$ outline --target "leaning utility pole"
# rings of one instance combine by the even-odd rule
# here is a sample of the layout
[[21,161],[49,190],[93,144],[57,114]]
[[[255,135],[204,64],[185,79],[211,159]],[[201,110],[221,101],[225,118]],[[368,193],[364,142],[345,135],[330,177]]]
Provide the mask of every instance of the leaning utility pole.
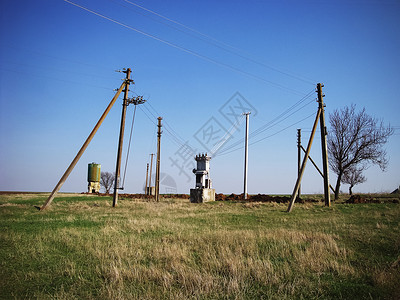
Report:
[[118,200],[118,194],[120,175],[121,158],[122,154],[123,143],[125,123],[126,109],[128,105],[128,100],[129,84],[134,81],[130,79],[131,70],[129,67],[127,70],[122,72],[126,73],[126,77],[125,81],[127,82],[124,92],[124,97],[122,106],[122,111],[120,131],[118,149],[117,155],[117,159],[115,175],[115,179],[113,199],[113,207],[116,207]]
[[[301,161],[301,129],[297,129],[297,139],[298,157],[298,176],[300,175]],[[300,185],[298,190],[298,194],[297,197],[300,198],[301,196],[301,185]]]
[[320,120],[321,134],[322,157],[323,161],[323,171],[324,187],[325,205],[330,206],[329,178],[328,171],[328,166],[327,143],[326,139],[327,131],[325,125],[323,96],[322,90],[323,84],[319,83],[317,84],[318,102],[319,104],[317,113],[310,137],[300,170],[291,198],[287,212],[291,211],[296,198],[296,196],[299,191],[302,178],[305,168],[307,160],[308,160],[312,144],[318,123]]
[[55,187],[45,203],[40,209],[41,211],[45,209],[49,206],[60,189],[65,182],[72,171],[88,146],[99,128],[109,112],[121,93],[128,83],[126,79],[121,85],[104,112],[88,137],[67,169]]
[[249,125],[249,116],[250,112],[247,112],[242,114],[246,116],[246,121],[245,140],[245,152],[244,171],[244,199],[245,201],[248,197],[247,196],[247,182],[248,164],[248,143]]
[[159,190],[160,172],[160,150],[161,132],[162,134],[161,127],[162,127],[161,123],[162,117],[158,117],[158,123],[157,146],[157,155],[156,170],[156,174],[155,193],[155,199],[158,203],[159,199]]
[[318,99],[319,107],[321,111],[320,122],[321,136],[322,158],[324,178],[324,190],[325,206],[330,207],[331,203],[330,201],[329,180],[328,154],[327,145],[327,130],[325,124],[325,119],[324,108],[325,106],[323,102],[323,98],[324,96],[322,92],[322,88],[324,85],[318,82],[317,87]]

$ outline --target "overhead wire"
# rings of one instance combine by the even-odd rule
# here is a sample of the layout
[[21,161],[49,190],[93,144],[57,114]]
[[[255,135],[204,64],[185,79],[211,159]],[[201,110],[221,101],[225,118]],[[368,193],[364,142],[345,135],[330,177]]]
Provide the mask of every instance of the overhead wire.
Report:
[[211,150],[210,153],[212,157],[225,143],[234,133],[234,132],[238,130],[240,126],[244,119],[244,115],[241,115],[241,116],[231,127],[228,131],[226,131],[222,138],[217,142]]
[[[159,22],[179,31],[201,40],[205,42],[213,45],[225,51],[235,55],[246,60],[264,67],[301,81],[314,85],[315,84],[312,80],[307,79],[303,76],[295,75],[289,73],[256,60],[251,58],[248,53],[246,53],[241,49],[224,42],[209,35],[201,32],[180,22],[174,20],[161,14],[147,8],[143,6],[128,0],[122,0],[132,5],[150,13],[179,26],[202,37],[202,38],[184,31],[183,31],[176,27],[163,22]],[[245,55],[238,53],[237,51],[244,53]],[[229,50],[231,49],[236,51]],[[143,15],[147,17],[149,16]],[[154,20],[158,22],[158,20]]]
[[[276,132],[268,136],[262,138],[249,144],[249,146],[251,146],[262,141],[278,134],[292,127],[297,124],[302,122],[311,117],[315,115],[315,113],[312,113],[306,117]],[[241,146],[234,149],[230,149],[227,151],[218,153],[218,156],[221,156],[226,155],[244,148],[244,146]]]
[[124,189],[125,184],[125,180],[127,168],[129,155],[130,151],[131,142],[132,138],[132,136],[134,125],[136,110],[137,105],[134,105],[134,109],[132,121],[130,133],[129,142],[127,150],[127,153],[125,163],[124,175],[123,178],[122,189]]
[[[169,139],[175,144],[180,147],[182,147],[184,144],[184,142],[180,141],[179,138],[178,138],[164,127],[165,131],[166,129],[166,134]],[[153,114],[149,111],[149,109],[147,113],[140,105],[139,107],[145,115],[154,125],[158,126],[154,120],[157,118],[151,118],[148,113]]]
[[[291,111],[301,104],[310,97],[313,91],[306,95],[290,107],[273,119],[260,127],[249,134],[249,140],[252,139],[257,136],[271,128],[277,125],[285,120],[311,103],[315,100],[312,100],[307,103],[291,113],[290,114]],[[225,146],[231,148],[236,146],[242,144],[245,138],[241,138],[240,140],[232,144]],[[219,153],[224,153],[225,151],[229,151],[229,149],[222,149]],[[286,114],[290,113],[289,115]]]
[[[179,140],[184,141],[186,140],[182,138],[173,128],[169,123],[168,120],[164,119],[164,123],[163,121],[164,127],[168,127],[168,130],[172,132]],[[151,105],[150,101],[148,101],[146,102],[155,113],[159,116],[160,116],[160,113]]]
[[221,62],[197,52],[168,41],[138,29],[129,25],[123,23],[112,18],[102,14],[78,4],[69,0],[63,0],[63,1],[95,15],[114,23],[148,37],[172,47],[212,63],[226,68],[242,74],[249,77],[269,84],[279,89],[290,92],[297,95],[302,95],[302,92],[296,90],[271,81],[259,76],[243,70],[237,67]]
[[[182,146],[185,144],[185,141],[179,137],[169,129],[166,125],[166,120],[164,119],[163,125],[164,125],[163,127],[166,132],[173,140],[177,145]],[[146,105],[142,106],[155,118],[153,119],[157,119],[157,117]]]

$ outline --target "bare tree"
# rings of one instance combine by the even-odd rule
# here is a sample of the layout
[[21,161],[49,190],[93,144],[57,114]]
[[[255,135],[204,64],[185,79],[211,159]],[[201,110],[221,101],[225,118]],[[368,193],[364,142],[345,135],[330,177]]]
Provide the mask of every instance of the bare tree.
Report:
[[384,125],[382,120],[378,120],[367,114],[364,107],[361,111],[356,112],[354,104],[350,107],[346,107],[340,110],[336,110],[329,116],[330,122],[330,131],[328,134],[328,147],[330,168],[338,175],[335,190],[335,199],[338,199],[340,186],[344,173],[351,168],[365,168],[370,164],[376,164],[384,171],[388,163],[386,156],[386,152],[383,148],[384,144],[388,141],[389,136],[393,134],[393,127]]
[[101,176],[100,181],[101,186],[105,189],[105,193],[109,194],[110,191],[115,180],[115,173],[107,172],[101,172]]
[[342,179],[342,183],[349,184],[349,194],[352,195],[352,188],[356,185],[362,183],[366,181],[366,178],[362,173],[365,169],[362,167],[353,166],[348,168],[348,169],[344,171]]

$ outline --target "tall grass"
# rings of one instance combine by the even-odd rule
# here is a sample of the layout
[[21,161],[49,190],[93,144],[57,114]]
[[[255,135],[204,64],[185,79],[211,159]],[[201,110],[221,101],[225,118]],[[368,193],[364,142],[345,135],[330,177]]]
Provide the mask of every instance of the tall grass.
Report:
[[350,205],[337,203],[330,209],[318,203],[297,205],[291,214],[286,213],[286,205],[271,203],[242,203],[220,202],[193,205],[187,200],[169,199],[158,203],[122,199],[117,208],[110,207],[111,199],[107,197],[67,196],[59,197],[47,211],[39,212],[32,206],[43,204],[46,195],[12,196],[0,195],[0,295],[2,299],[22,298],[43,299],[311,299],[397,299],[400,294],[399,284],[400,276],[400,205],[391,203]]

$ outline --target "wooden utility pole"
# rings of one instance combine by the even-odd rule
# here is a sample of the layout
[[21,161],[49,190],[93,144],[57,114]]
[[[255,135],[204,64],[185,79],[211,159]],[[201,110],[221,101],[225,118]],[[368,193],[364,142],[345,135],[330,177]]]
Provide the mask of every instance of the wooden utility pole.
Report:
[[243,113],[246,117],[246,121],[245,140],[245,152],[244,171],[244,197],[245,201],[248,197],[247,196],[247,182],[248,164],[248,143],[249,125],[249,116],[250,112],[246,112],[248,113]]
[[[297,129],[297,139],[298,157],[298,178],[300,174],[301,162],[301,129]],[[301,185],[300,185],[298,190],[298,194],[297,196],[300,200],[301,194]]]
[[113,207],[117,207],[118,197],[118,193],[120,176],[120,172],[121,160],[123,144],[125,124],[126,109],[128,105],[128,99],[129,85],[132,81],[130,78],[131,73],[131,69],[129,67],[127,70],[122,72],[126,73],[126,78],[125,80],[127,84],[126,85],[124,92],[124,97],[122,107],[122,111],[120,131],[118,148],[117,155],[117,159],[115,175],[115,179],[113,199]]
[[40,209],[41,211],[45,209],[49,206],[60,189],[65,182],[72,171],[81,157],[93,138],[99,128],[109,112],[121,93],[128,83],[126,80],[120,85],[120,87],[102,115],[90,134],[73,160],[57,184],[48,198],[44,204]]
[[160,167],[160,149],[161,133],[162,133],[161,129],[162,125],[161,123],[162,117],[158,117],[158,122],[157,145],[157,155],[156,170],[156,174],[155,193],[155,198],[158,203],[159,200],[159,195]]
[[145,195],[147,195],[148,185],[148,177],[149,167],[149,163],[147,163],[146,176],[145,192]]
[[325,124],[325,119],[324,108],[325,106],[323,102],[323,98],[324,96],[322,92],[322,88],[324,85],[318,82],[317,88],[319,108],[321,111],[320,121],[321,137],[322,158],[324,178],[324,190],[325,206],[330,207],[331,203],[330,201],[329,180],[329,171],[328,161],[327,138],[327,130]]

